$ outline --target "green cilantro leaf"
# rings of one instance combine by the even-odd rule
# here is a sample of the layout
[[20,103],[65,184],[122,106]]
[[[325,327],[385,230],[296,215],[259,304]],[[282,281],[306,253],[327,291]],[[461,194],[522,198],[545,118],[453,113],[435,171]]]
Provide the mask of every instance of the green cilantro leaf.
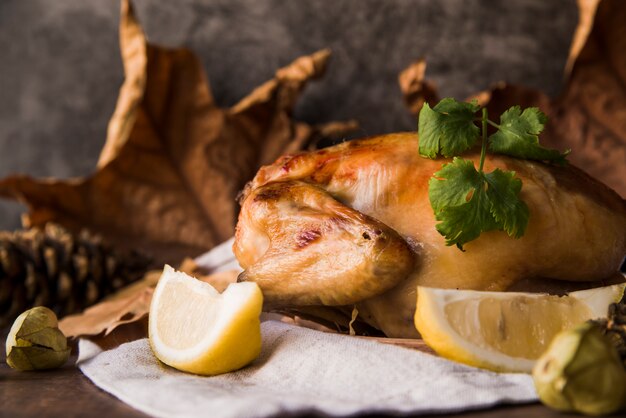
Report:
[[419,145],[419,151],[422,156],[435,159],[439,154],[450,157],[460,154],[473,146],[479,137],[480,130],[474,122],[475,114],[480,108],[476,102],[469,103],[459,102],[451,98],[445,98],[432,108],[426,102],[419,113],[418,131],[420,136]]
[[503,154],[515,157],[543,161],[549,161],[561,164],[566,163],[566,157],[569,151],[561,153],[557,150],[548,149],[543,147],[539,144],[538,134],[541,133],[547,120],[545,114],[535,107],[527,108],[522,112],[520,106],[513,106],[502,114],[500,118],[500,123],[498,131],[489,137],[489,150],[495,153]]
[[[553,162],[565,164],[568,151],[562,152],[541,147],[538,138],[548,118],[537,108],[527,108],[523,112],[519,106],[512,107],[501,115],[499,125],[489,120],[487,108],[482,108],[481,129],[475,125],[475,114],[480,108],[476,102],[464,103],[447,97],[432,108],[426,103],[420,112],[418,125],[419,133],[419,153],[424,157],[435,158],[439,155],[454,157],[452,162],[444,165],[429,181],[429,197],[437,222],[436,229],[446,239],[446,245],[456,244],[462,251],[464,244],[479,237],[482,232],[497,230],[505,231],[510,237],[519,238],[525,233],[529,219],[529,208],[519,197],[522,187],[521,179],[515,177],[515,172],[496,169],[490,173],[485,173],[483,169],[487,150],[519,158]],[[482,132],[482,142],[479,168],[474,167],[474,162],[455,157],[475,145],[480,132]],[[487,128],[489,124],[497,128],[497,132],[487,138]]]
[[463,244],[477,238],[482,232],[495,229],[496,225],[491,212],[485,188],[485,181],[483,175],[476,170],[472,161],[455,157],[452,162],[444,165],[429,181],[429,197],[435,213],[436,220],[440,221],[436,226],[437,231],[445,237],[447,246],[455,244],[463,250]]
[[454,157],[452,162],[444,165],[429,181],[429,198],[438,223],[435,228],[445,237],[447,246],[455,244],[462,250],[464,244],[477,238],[483,232],[494,230],[505,230],[510,236],[519,237],[524,233],[528,220],[528,207],[518,197],[521,187],[521,181],[515,178],[515,172],[507,172],[497,169],[487,174],[477,171],[472,161]]
[[504,171],[496,169],[490,173],[484,174],[485,179],[487,183],[487,195],[491,204],[490,209],[499,230],[504,230],[510,236],[516,238],[522,237],[527,227],[529,216],[529,210],[527,205],[518,197],[522,187],[522,181],[515,177],[515,171]]

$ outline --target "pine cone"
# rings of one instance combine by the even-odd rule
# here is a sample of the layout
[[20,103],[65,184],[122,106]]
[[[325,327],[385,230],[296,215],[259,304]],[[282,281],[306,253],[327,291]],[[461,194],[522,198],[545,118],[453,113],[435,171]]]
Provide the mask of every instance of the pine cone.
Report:
[[84,231],[77,235],[73,235],[58,225],[49,223],[44,229],[32,229],[13,232],[0,231],[0,328],[7,326],[23,311],[34,306],[46,306],[52,309],[59,317],[80,311],[128,284],[142,277],[149,267],[150,259],[136,252],[124,253],[117,252],[99,237]]

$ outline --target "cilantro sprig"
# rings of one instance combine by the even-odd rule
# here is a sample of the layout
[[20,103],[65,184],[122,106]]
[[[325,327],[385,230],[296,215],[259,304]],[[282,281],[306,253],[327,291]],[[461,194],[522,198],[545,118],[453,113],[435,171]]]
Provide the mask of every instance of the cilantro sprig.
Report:
[[426,102],[420,112],[418,126],[418,130],[420,134],[420,154],[429,158],[436,158],[438,154],[448,157],[453,157],[472,147],[476,142],[480,132],[478,127],[474,124],[475,114],[480,108],[476,103],[462,103],[450,98],[445,98],[431,109]]
[[[529,208],[519,196],[522,188],[521,180],[515,177],[515,172],[498,169],[488,173],[483,170],[487,151],[521,158],[565,164],[568,151],[564,153],[542,147],[538,138],[548,118],[537,108],[527,108],[523,112],[519,106],[513,106],[501,115],[499,124],[488,119],[487,109],[483,107],[480,118],[475,114],[481,109],[476,102],[466,103],[449,98],[445,98],[432,108],[426,103],[419,114],[418,130],[420,135],[419,152],[423,157],[432,158],[439,156],[454,157],[452,162],[446,164],[429,180],[429,198],[437,221],[436,230],[446,238],[446,245],[455,245],[462,250],[464,244],[478,238],[482,232],[497,230],[505,231],[510,237],[519,238],[525,233],[529,217]],[[480,162],[477,170],[472,161],[463,159],[457,156],[473,147],[482,135]],[[487,138],[487,125],[493,126],[497,131]]]

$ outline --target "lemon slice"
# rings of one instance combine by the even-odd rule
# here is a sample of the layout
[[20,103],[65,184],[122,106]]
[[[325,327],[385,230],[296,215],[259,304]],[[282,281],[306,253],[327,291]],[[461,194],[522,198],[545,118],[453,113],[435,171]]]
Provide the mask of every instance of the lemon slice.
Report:
[[494,292],[418,287],[415,324],[425,342],[441,356],[473,366],[499,371],[530,372],[536,359],[543,353],[555,335],[563,330],[571,328],[587,320],[607,316],[608,306],[622,298],[626,284],[622,283],[604,287],[570,293],[565,296],[512,292]]
[[250,282],[230,284],[226,290],[221,294],[210,285],[175,270],[169,266],[165,266],[163,273],[156,287],[151,304],[149,319],[149,340],[152,349],[157,358],[166,364],[180,370],[203,375],[215,375],[236,370],[248,364],[258,356],[261,347],[260,316],[263,299],[262,294],[257,284]]

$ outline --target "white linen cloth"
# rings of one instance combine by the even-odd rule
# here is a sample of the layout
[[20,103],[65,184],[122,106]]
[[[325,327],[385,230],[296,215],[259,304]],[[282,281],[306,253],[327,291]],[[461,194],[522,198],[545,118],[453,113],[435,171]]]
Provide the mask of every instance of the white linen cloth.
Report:
[[[344,416],[362,413],[416,414],[421,413],[440,413],[483,408],[500,403],[519,403],[537,400],[531,376],[523,374],[508,374],[494,373],[454,363],[441,358],[414,350],[347,336],[320,332],[274,321],[262,323],[262,353],[253,364],[239,371],[212,377],[204,377],[183,373],[162,364],[152,354],[147,339],[138,340],[105,352],[88,340],[80,340],[78,366],[93,383],[136,409],[157,417],[206,417],[219,418],[242,417],[268,417],[273,415],[317,412],[333,416]],[[195,261],[216,271],[234,267],[230,243],[225,243]]]
[[213,377],[202,377],[184,373],[161,364],[151,352],[147,339],[124,344],[110,351],[101,352],[98,346],[87,340],[80,340],[78,364],[83,373],[99,387],[139,410],[157,417],[211,417],[215,418],[246,417],[269,417],[280,413],[319,412],[333,416],[344,416],[360,413],[385,412],[395,414],[437,412],[449,412],[487,407],[499,403],[513,403],[537,400],[531,376],[523,374],[498,374],[461,365],[422,352],[341,335],[325,333],[273,321],[262,323],[263,345],[261,355],[253,364],[239,371]]

